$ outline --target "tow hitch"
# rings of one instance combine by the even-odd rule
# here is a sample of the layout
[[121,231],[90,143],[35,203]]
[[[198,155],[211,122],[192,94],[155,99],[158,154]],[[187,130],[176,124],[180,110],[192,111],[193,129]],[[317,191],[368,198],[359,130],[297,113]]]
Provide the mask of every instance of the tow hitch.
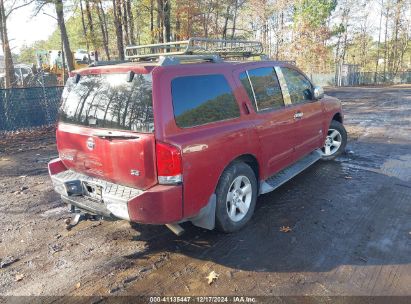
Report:
[[66,229],[69,230],[76,226],[80,221],[87,220],[98,221],[103,219],[103,217],[99,215],[95,215],[87,213],[84,213],[77,209],[72,205],[70,205],[69,208],[70,212],[74,215],[70,218],[66,219],[65,223],[66,225]]
[[66,222],[66,229],[69,230],[73,227],[75,226],[80,222],[82,215],[81,213],[76,213],[78,214],[74,214],[71,218],[66,219],[65,224]]

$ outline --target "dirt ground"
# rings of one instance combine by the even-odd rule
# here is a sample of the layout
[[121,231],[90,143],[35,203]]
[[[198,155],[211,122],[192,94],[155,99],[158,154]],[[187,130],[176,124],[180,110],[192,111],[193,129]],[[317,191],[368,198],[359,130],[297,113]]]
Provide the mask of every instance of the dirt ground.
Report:
[[[349,133],[348,152],[336,161],[317,163],[275,191],[259,198],[253,219],[245,229],[235,234],[227,235],[211,232],[185,224],[186,233],[179,238],[162,226],[142,226],[132,229],[126,221],[108,222],[88,221],[82,222],[70,231],[65,230],[64,220],[70,215],[53,190],[47,172],[47,162],[57,156],[53,131],[6,137],[0,140],[0,295],[173,295],[277,295],[326,295],[411,295],[411,85],[398,87],[329,89],[327,93],[342,99],[345,112],[345,124]],[[212,270],[220,276],[209,286],[206,278]],[[290,232],[279,231],[282,226],[290,227]]]

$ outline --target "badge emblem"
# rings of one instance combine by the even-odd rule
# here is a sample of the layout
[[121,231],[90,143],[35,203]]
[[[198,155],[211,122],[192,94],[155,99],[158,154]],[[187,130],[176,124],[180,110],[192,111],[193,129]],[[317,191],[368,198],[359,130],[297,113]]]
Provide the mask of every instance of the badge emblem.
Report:
[[93,138],[91,137],[90,136],[87,140],[86,145],[87,143],[87,147],[90,151],[94,150],[95,146],[95,143]]

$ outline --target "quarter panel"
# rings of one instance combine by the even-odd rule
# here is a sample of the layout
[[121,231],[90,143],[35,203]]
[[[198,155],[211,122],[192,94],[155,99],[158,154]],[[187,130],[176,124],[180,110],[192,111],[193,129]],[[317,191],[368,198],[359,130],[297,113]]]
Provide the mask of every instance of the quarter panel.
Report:
[[205,128],[201,130],[193,130],[193,132],[175,136],[169,138],[169,140],[180,145],[182,151],[183,167],[184,201],[184,216],[187,217],[197,214],[200,209],[206,205],[210,197],[215,190],[219,179],[225,168],[236,158],[244,154],[252,154],[258,158],[258,139],[250,122],[246,120],[231,123],[227,122],[218,126]]

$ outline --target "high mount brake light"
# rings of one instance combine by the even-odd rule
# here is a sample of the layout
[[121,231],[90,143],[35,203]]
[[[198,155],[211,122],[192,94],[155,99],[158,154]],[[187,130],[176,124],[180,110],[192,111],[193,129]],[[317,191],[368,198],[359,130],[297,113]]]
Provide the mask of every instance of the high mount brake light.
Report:
[[157,174],[159,183],[167,185],[172,184],[178,184],[182,182],[182,165],[181,152],[179,148],[162,142],[156,142]]

